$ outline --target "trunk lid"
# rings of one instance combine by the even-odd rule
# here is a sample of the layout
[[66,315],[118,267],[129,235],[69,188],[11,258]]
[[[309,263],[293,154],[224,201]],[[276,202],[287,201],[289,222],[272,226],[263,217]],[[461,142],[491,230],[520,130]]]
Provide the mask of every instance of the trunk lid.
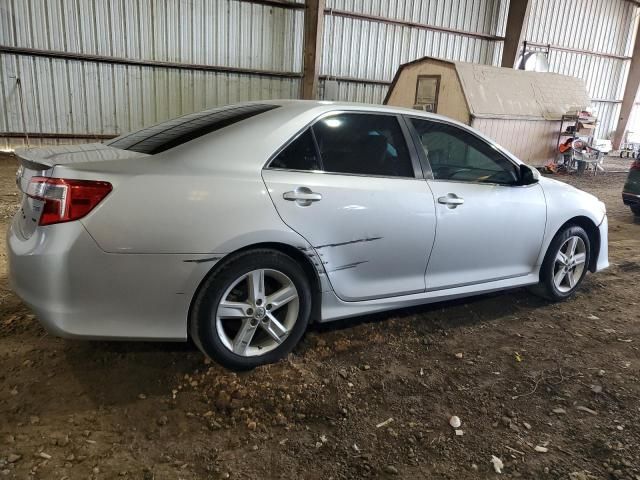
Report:
[[68,145],[53,146],[44,148],[23,148],[15,150],[15,155],[20,158],[22,165],[33,170],[41,170],[60,165],[124,159],[148,156],[147,155],[132,151],[115,148],[99,143],[94,143],[90,144]]
[[20,162],[16,177],[16,183],[23,196],[20,208],[14,220],[14,225],[18,232],[26,239],[32,236],[38,226],[44,202],[30,197],[26,195],[27,189],[33,176],[51,177],[56,165],[65,165],[143,157],[148,156],[137,152],[118,149],[99,143],[92,144],[68,145],[53,146],[44,148],[24,148],[14,151]]

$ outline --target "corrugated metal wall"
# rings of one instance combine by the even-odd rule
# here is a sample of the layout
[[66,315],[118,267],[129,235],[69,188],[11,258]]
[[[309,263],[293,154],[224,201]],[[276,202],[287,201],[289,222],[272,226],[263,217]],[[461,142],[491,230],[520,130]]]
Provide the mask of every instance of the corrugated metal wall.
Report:
[[[23,132],[20,97],[16,80],[20,78],[24,95],[24,109],[27,132],[75,135],[114,135],[207,107],[245,100],[298,97],[302,60],[303,10],[286,9],[233,0],[0,0],[0,45],[132,59],[243,68],[296,74],[289,76],[259,75],[86,61],[0,53],[0,132]],[[0,149],[24,140],[5,138],[0,144]]]
[[[501,43],[490,39],[505,19],[506,5],[499,0],[359,0],[327,0],[327,10],[324,29],[322,66],[323,86],[327,79],[338,81],[338,99],[342,100],[381,103],[388,87],[383,83],[372,84],[358,81],[390,82],[400,64],[426,55],[485,64],[497,64],[501,55]],[[399,21],[401,23],[387,23],[378,19],[357,18],[360,14]],[[425,25],[468,32],[464,34],[426,28],[420,25]]]
[[[75,135],[113,135],[184,113],[215,105],[253,99],[298,97],[300,90],[304,11],[297,9],[286,9],[237,0],[0,0],[0,46],[42,49],[146,61],[175,62],[184,68],[146,65],[126,65],[89,60],[49,58],[24,54],[0,53],[0,132],[22,132],[24,128],[16,79],[21,78],[27,132]],[[495,39],[504,35],[508,0],[326,0],[320,94],[340,100],[380,103],[399,64],[427,55],[493,65],[500,64],[503,43]],[[599,136],[606,136],[616,125],[632,47],[630,35],[638,11],[625,0],[533,0],[524,39],[566,49],[552,48],[550,56],[551,71],[584,78],[600,116]],[[208,65],[266,71],[277,75],[222,72],[188,68],[190,64]],[[594,50],[603,55],[569,51],[565,49]],[[9,144],[0,137],[0,148]],[[634,114],[635,123],[640,122],[640,114]]]
[[630,62],[628,59],[615,57],[630,57],[633,49],[631,34],[637,22],[636,9],[632,3],[622,0],[572,0],[567,2],[554,0],[533,0],[524,38],[528,41],[571,49],[586,50],[603,54],[597,55],[552,49],[549,58],[551,71],[584,79],[591,97],[594,101],[592,106],[598,112],[599,124],[597,135],[605,139],[615,130]]
[[[337,90],[332,90],[332,96],[339,100],[381,102],[388,88],[383,82],[389,82],[400,64],[424,56],[431,56],[494,65],[500,65],[503,42],[460,33],[436,31],[415,25],[388,24],[376,19],[350,18],[346,12],[458,30],[471,34],[490,36],[504,36],[508,0],[327,0],[327,8],[335,10],[327,12],[323,48],[322,73],[326,79],[337,81]],[[606,137],[615,129],[629,66],[632,47],[630,35],[637,20],[635,7],[625,0],[531,0],[532,4],[525,35],[527,41],[568,49],[590,50],[604,54],[596,55],[552,48],[549,57],[551,71],[584,78],[600,119],[598,135]],[[372,85],[365,81],[378,81]]]

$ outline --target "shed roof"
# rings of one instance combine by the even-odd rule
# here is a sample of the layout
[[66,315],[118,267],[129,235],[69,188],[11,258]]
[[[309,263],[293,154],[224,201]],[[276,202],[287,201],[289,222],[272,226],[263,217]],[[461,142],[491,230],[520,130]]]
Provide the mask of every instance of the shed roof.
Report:
[[471,115],[480,118],[511,118],[541,120],[559,120],[561,116],[569,111],[582,110],[588,107],[591,102],[584,81],[579,78],[552,73],[535,72],[463,62],[453,61],[430,57],[424,57],[400,66],[389,89],[385,103],[388,99],[400,76],[406,68],[420,63],[443,62],[454,66],[461,84]]

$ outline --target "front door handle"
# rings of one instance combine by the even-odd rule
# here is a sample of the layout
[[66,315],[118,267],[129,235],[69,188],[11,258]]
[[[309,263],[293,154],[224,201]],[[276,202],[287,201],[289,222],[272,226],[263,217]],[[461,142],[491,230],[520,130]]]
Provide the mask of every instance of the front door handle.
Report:
[[290,201],[295,201],[298,205],[303,206],[308,206],[315,202],[322,200],[322,194],[313,192],[310,188],[304,187],[299,187],[294,190],[286,192],[282,195],[284,199]]
[[438,198],[438,203],[446,205],[450,209],[456,208],[460,205],[464,204],[464,199],[460,197],[453,193],[450,193],[444,196]]

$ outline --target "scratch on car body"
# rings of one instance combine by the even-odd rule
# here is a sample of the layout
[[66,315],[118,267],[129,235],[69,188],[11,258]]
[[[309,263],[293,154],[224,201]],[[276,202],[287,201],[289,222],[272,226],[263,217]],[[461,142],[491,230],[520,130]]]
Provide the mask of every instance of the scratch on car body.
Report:
[[216,256],[212,257],[209,257],[201,259],[195,259],[183,260],[184,263],[203,263],[211,261],[219,260],[223,256]]
[[323,245],[315,246],[316,249],[319,249],[329,247],[335,247],[353,244],[365,242],[370,242],[382,239],[384,237],[370,237],[366,238],[354,240],[343,242],[328,244]]
[[306,255],[309,258],[319,274],[321,275],[325,273],[323,267],[323,263],[320,258],[318,252],[316,252],[314,248],[310,246],[309,247],[303,246],[297,246],[296,248]]
[[348,264],[340,266],[330,271],[332,272],[339,271],[341,270],[354,268],[362,264],[367,263],[369,262],[367,261],[358,261],[360,262],[355,262]]

